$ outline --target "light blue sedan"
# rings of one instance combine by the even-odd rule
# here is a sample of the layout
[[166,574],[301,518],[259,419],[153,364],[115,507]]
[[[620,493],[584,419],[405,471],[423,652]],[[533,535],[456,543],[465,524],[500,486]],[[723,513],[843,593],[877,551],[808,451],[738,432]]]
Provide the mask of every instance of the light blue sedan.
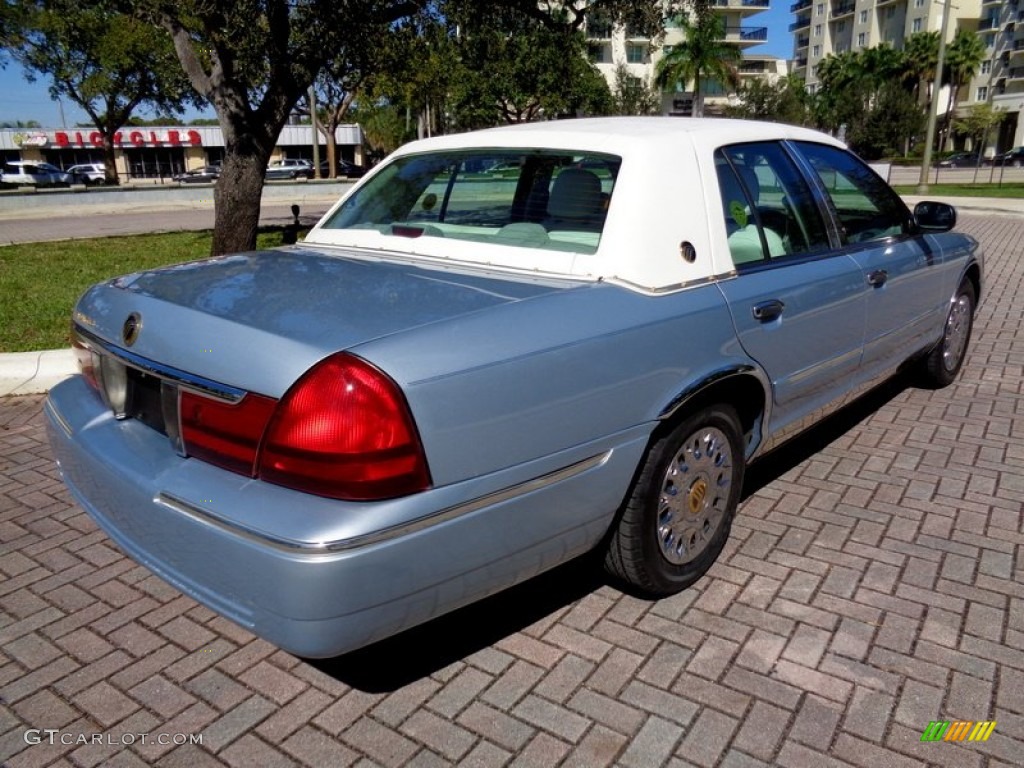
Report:
[[828,135],[781,125],[706,119],[614,118],[533,124],[415,142],[398,151],[358,183],[297,246],[211,259],[121,277],[89,289],[74,310],[74,341],[82,373],[52,390],[46,408],[53,447],[63,478],[84,508],[126,553],[195,599],[292,653],[316,658],[344,653],[438,616],[600,546],[609,573],[631,591],[660,597],[686,588],[708,571],[726,543],[749,463],[906,365],[928,386],[949,385],[963,365],[982,284],[982,254],[973,238],[954,232],[955,210],[941,203],[920,203],[913,214],[871,169]]

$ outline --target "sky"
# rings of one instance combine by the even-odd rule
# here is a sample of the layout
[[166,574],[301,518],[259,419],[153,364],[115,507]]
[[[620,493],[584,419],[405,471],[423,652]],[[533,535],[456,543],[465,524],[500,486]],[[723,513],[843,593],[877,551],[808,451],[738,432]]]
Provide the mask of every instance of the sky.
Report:
[[[65,100],[62,105],[49,97],[47,81],[39,79],[34,83],[27,82],[22,69],[15,63],[7,61],[0,65],[0,123],[36,120],[43,128],[56,129],[74,126],[79,123],[90,123],[88,116],[76,105]],[[772,7],[767,11],[747,17],[743,25],[768,27],[768,42],[745,50],[749,54],[765,54],[785,58],[792,57],[793,38],[787,28],[793,17],[789,10],[790,0],[772,0]],[[195,117],[214,117],[213,112],[199,113],[193,110],[183,115],[186,121]],[[140,110],[138,117],[150,118],[155,116]]]

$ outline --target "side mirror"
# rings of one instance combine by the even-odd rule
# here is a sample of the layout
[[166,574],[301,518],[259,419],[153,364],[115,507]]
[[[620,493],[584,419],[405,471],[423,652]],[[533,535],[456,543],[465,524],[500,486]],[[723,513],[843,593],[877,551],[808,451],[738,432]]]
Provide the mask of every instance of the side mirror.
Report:
[[957,217],[955,208],[951,205],[945,203],[933,201],[922,201],[914,207],[914,220],[920,230],[926,233],[935,233],[946,232],[952,229],[956,224]]

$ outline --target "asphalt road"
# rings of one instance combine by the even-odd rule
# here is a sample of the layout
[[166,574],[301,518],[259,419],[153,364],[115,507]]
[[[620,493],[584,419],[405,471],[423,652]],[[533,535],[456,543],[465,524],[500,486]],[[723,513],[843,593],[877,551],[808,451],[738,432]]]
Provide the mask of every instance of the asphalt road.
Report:
[[[11,767],[52,766],[548,766],[861,768],[935,766],[999,768],[1021,765],[1024,735],[1024,216],[964,216],[960,228],[980,239],[987,255],[987,282],[965,368],[953,386],[936,391],[913,388],[901,379],[886,385],[751,469],[731,540],[708,576],[678,596],[655,602],[636,599],[606,582],[592,562],[578,561],[446,618],[341,659],[312,663],[280,651],[192,601],[125,557],[72,500],[56,474],[42,427],[40,396],[0,398],[0,764]],[[932,721],[996,721],[987,742],[923,742],[921,736]]]
[[[140,210],[129,209],[122,211],[105,207],[99,210],[71,204],[46,210],[43,216],[38,211],[0,217],[0,244],[53,241],[121,235],[143,234],[152,232],[213,229],[214,222],[212,200],[207,204],[195,207],[185,206]],[[261,206],[260,226],[285,226],[293,221],[289,205],[275,201]],[[300,221],[305,227],[312,226],[335,202],[331,199],[307,202],[300,206]]]

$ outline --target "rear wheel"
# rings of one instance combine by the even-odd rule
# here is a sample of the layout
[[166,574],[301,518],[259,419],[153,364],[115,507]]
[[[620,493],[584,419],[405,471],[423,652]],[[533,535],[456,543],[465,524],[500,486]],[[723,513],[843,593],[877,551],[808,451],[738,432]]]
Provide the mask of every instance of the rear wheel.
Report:
[[726,542],[741,493],[744,470],[743,445],[739,421],[734,410],[727,405],[717,405],[694,413],[657,440],[650,448],[613,530],[605,558],[605,569],[642,593],[654,596],[669,595],[688,587],[705,574],[717,558]]
[[938,388],[947,386],[954,381],[962,366],[971,336],[976,298],[973,285],[968,281],[964,281],[958,289],[950,304],[943,330],[943,336],[938,345],[929,353],[924,362],[924,383],[928,386]]

